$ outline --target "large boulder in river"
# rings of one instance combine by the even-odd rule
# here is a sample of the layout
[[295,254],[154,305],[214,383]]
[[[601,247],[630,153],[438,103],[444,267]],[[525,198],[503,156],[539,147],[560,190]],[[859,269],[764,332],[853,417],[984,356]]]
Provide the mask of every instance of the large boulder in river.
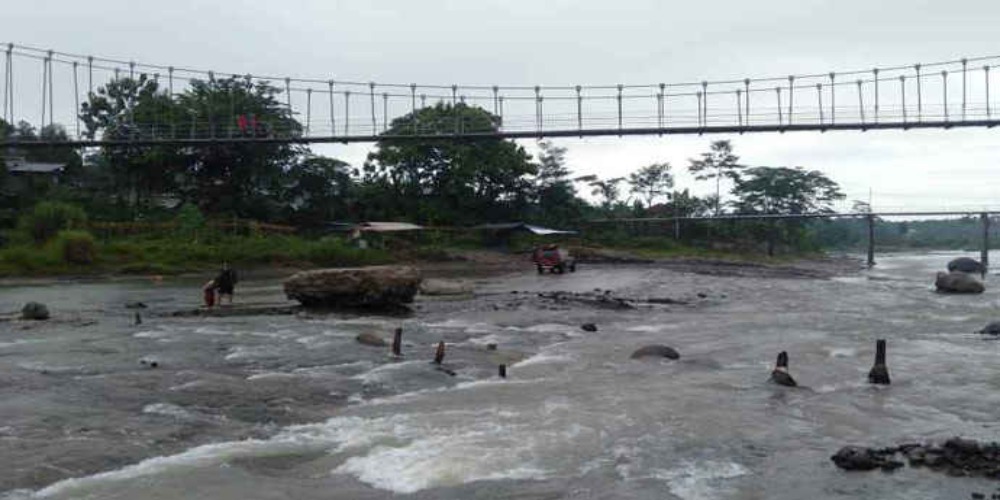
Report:
[[284,281],[284,290],[288,298],[298,301],[307,307],[383,307],[411,303],[421,283],[421,275],[416,268],[405,266],[373,266],[356,268],[323,269],[299,272]]
[[36,302],[29,302],[22,308],[21,315],[22,319],[31,320],[46,320],[51,317],[46,305]]
[[1000,321],[995,321],[989,323],[982,329],[976,333],[995,335],[1000,335]]
[[633,352],[630,357],[632,359],[640,359],[649,357],[656,358],[665,358],[673,360],[679,359],[680,355],[676,350],[670,347],[662,345],[648,345],[640,348]]
[[974,259],[967,257],[960,257],[955,259],[954,259],[947,264],[947,268],[949,272],[954,272],[973,273],[980,274],[986,271],[982,263]]
[[975,294],[983,293],[985,289],[983,283],[971,275],[963,272],[956,271],[951,273],[938,272],[936,277],[935,286],[939,292],[952,293]]

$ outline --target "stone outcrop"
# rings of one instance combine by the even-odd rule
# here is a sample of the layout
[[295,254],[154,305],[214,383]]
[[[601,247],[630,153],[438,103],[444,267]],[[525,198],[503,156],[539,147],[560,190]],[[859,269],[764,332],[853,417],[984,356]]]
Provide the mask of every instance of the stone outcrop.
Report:
[[985,289],[984,284],[971,275],[958,271],[946,273],[938,271],[935,282],[935,286],[939,292],[950,293],[977,294],[983,293]]
[[22,309],[21,314],[21,318],[27,320],[46,320],[51,317],[46,305],[36,302],[28,302]]
[[633,352],[630,357],[632,359],[640,359],[649,357],[654,358],[665,358],[673,360],[679,359],[680,355],[676,350],[670,347],[662,345],[648,345],[640,348]]
[[347,307],[388,307],[411,303],[421,284],[421,276],[416,268],[405,266],[371,266],[373,267],[324,269],[299,272],[288,278],[284,283],[285,295],[290,299],[299,301],[303,306],[328,308]]
[[950,261],[947,265],[948,272],[957,272],[981,274],[981,273],[985,272],[985,268],[982,263],[974,259],[967,257],[960,257]]

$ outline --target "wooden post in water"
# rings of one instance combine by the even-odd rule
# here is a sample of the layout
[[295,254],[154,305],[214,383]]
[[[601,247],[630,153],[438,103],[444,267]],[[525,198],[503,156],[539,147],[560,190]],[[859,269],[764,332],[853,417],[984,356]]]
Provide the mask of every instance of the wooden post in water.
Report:
[[401,356],[401,346],[402,332],[402,328],[395,328],[394,335],[391,347],[391,351],[394,356]]
[[437,348],[433,362],[434,364],[441,365],[443,361],[445,354],[445,341],[440,341]]
[[983,212],[981,216],[983,227],[983,235],[981,251],[982,276],[984,279],[988,268],[988,262],[989,258],[988,254],[989,248],[989,228],[990,224],[989,213]]
[[868,234],[867,263],[869,269],[875,265],[874,253],[875,255],[875,218],[873,214],[867,214]]

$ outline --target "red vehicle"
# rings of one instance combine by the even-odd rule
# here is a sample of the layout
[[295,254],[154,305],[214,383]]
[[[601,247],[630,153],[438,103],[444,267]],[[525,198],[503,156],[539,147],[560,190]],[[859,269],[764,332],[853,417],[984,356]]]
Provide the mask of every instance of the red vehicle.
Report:
[[563,274],[566,270],[571,272],[575,272],[576,264],[575,260],[567,250],[561,249],[556,244],[550,244],[536,248],[533,253],[532,260],[536,265],[539,275],[548,270],[553,273]]

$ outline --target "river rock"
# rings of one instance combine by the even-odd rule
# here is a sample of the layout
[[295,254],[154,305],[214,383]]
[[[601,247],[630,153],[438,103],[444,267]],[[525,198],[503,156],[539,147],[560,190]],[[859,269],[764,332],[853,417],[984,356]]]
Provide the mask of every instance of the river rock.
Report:
[[36,302],[29,302],[22,308],[21,315],[22,319],[31,320],[46,320],[51,317],[46,305]]
[[954,272],[973,273],[980,274],[986,271],[982,263],[974,259],[967,257],[960,257],[950,261],[947,265],[948,272]]
[[130,309],[143,309],[148,308],[146,304],[140,301],[130,301],[125,303],[125,308]]
[[411,303],[421,283],[421,276],[416,268],[405,266],[373,266],[356,268],[323,269],[299,272],[284,281],[284,292],[289,299],[296,300],[308,307],[383,307]]
[[995,321],[988,324],[981,330],[976,333],[995,335],[1000,335],[1000,321]]
[[963,272],[956,271],[947,273],[938,271],[935,282],[935,286],[939,292],[950,293],[975,294],[983,293],[985,289],[984,284],[971,275]]
[[356,341],[364,345],[376,347],[383,347],[387,346],[387,342],[377,334],[372,332],[365,332],[356,336]]
[[640,348],[633,352],[630,357],[632,359],[639,359],[647,357],[656,357],[667,358],[673,360],[679,359],[680,355],[676,350],[670,347],[662,345],[648,345]]
[[850,471],[866,471],[878,468],[885,470],[892,470],[902,466],[904,463],[891,459],[896,450],[879,450],[855,446],[845,446],[830,458],[839,468]]
[[581,329],[588,332],[596,332],[598,329],[596,324],[592,323],[585,323],[581,325]]

